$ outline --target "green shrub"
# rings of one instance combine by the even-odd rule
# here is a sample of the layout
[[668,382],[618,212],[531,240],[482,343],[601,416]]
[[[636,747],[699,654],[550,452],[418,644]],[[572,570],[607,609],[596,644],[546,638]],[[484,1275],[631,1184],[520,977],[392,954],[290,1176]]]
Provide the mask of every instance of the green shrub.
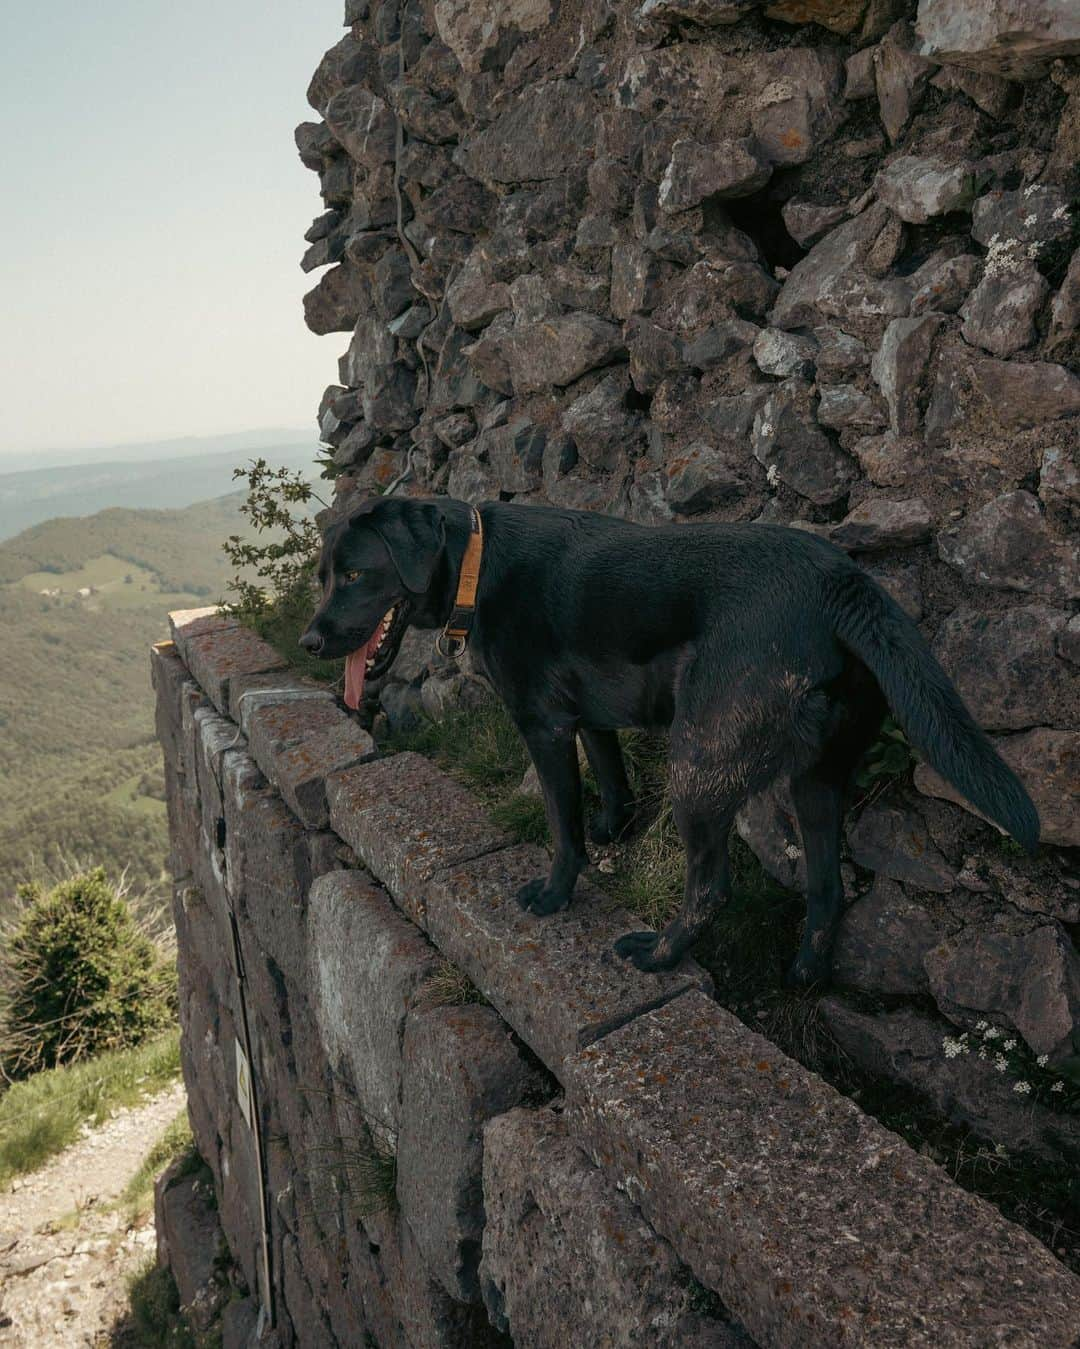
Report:
[[103,867],[77,874],[47,890],[35,882],[19,887],[20,910],[10,928],[6,949],[0,956],[0,1064],[11,1079],[74,1062],[102,1051],[134,1046],[175,1021],[175,970],[140,927],[123,893],[108,881]]

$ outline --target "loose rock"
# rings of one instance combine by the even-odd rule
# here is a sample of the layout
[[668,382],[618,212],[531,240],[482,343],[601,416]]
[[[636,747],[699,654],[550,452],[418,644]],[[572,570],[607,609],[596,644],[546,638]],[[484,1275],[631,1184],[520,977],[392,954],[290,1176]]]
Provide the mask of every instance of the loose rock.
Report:
[[909,546],[926,541],[930,537],[933,523],[930,511],[920,498],[901,501],[873,498],[862,503],[831,531],[830,538],[841,547],[853,552],[870,551]]
[[905,221],[921,224],[934,217],[969,208],[974,197],[974,167],[963,161],[951,162],[941,157],[922,157],[906,155],[893,160],[876,178],[875,187],[878,196]]

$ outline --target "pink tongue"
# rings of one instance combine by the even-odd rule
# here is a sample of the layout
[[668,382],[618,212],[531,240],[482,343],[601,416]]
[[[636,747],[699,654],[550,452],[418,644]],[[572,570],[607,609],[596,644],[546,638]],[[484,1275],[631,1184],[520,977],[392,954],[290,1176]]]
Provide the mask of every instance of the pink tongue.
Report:
[[366,673],[366,662],[377,643],[379,628],[367,644],[346,656],[344,699],[346,706],[353,710],[357,710],[361,703]]

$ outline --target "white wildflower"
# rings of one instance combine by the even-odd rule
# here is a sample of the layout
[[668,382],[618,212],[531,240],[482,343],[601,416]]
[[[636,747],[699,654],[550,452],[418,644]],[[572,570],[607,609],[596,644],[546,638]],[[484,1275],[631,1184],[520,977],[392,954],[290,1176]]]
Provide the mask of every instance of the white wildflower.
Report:
[[1068,204],[1060,204],[1053,210],[1051,218],[1056,221],[1069,220],[1070,212]]
[[978,1053],[978,1057],[984,1061],[988,1056],[988,1052],[985,1046],[980,1046]]
[[[777,464],[773,463],[768,467],[766,475],[769,486],[776,487],[779,483],[779,469]],[[772,426],[762,427],[762,434],[768,436],[772,431]]]
[[984,275],[990,277],[1016,271],[1026,256],[1032,256],[1029,249],[1020,240],[1012,238],[1002,239],[1000,235],[996,234],[989,239],[985,260]]
[[1051,1092],[1056,1093],[1063,1092],[1065,1084],[1062,1080],[1058,1080],[1050,1088]]
[[982,1032],[986,1030],[990,1024],[985,1020],[979,1020],[976,1024],[974,1029],[978,1032]]
[[1001,1035],[1001,1031],[991,1025],[983,1032],[984,1038],[986,1040],[991,1041],[997,1038]]
[[1008,1052],[1014,1050],[1017,1045],[1017,1040],[1013,1038],[1006,1040],[1003,1044],[1003,1049]]
[[958,1039],[948,1036],[944,1036],[942,1043],[946,1059],[952,1059],[963,1053],[968,1052],[969,1046],[963,1038]]
[[1025,217],[1023,223],[1025,227],[1029,228],[1033,226],[1037,223],[1038,217],[1036,213],[1032,213]]
[[1049,1059],[1049,1055],[1044,1053],[1038,1056],[1036,1060],[1037,1065],[1041,1068],[1046,1067]]
[[1025,1080],[1020,1080],[1015,1083],[1013,1087],[1014,1093],[1023,1094],[1021,1095],[1029,1094],[1031,1090],[1031,1086],[1029,1082]]
[[1007,1070],[1007,1061],[1003,1055],[998,1054],[995,1059],[995,1067],[998,1072],[1003,1073]]

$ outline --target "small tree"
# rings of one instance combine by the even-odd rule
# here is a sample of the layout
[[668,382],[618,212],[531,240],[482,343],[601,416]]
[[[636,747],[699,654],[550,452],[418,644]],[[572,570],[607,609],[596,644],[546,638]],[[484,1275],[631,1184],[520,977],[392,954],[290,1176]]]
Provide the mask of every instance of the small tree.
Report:
[[131,1046],[174,1022],[176,1013],[175,970],[140,928],[125,895],[109,882],[102,867],[74,875],[48,890],[36,883],[18,887],[21,905],[0,960],[0,1062],[10,1078],[84,1058],[104,1050]]
[[311,486],[298,471],[269,467],[264,459],[257,459],[247,467],[234,470],[233,477],[246,479],[248,494],[240,509],[259,535],[269,536],[262,543],[232,535],[222,545],[228,559],[238,570],[229,584],[234,597],[228,605],[244,621],[254,625],[271,610],[305,607],[310,603],[321,535],[313,519],[293,508],[306,506],[313,496]]
[[223,551],[237,570],[228,587],[232,593],[224,605],[245,624],[273,645],[291,664],[317,679],[333,682],[341,676],[342,662],[322,662],[311,658],[297,647],[297,639],[312,617],[317,597],[316,575],[321,535],[315,522],[304,510],[312,499],[321,502],[299,471],[269,467],[264,459],[252,461],[248,467],[234,470],[234,478],[245,478],[249,492],[240,509],[260,537],[257,541],[232,535],[223,543]]

